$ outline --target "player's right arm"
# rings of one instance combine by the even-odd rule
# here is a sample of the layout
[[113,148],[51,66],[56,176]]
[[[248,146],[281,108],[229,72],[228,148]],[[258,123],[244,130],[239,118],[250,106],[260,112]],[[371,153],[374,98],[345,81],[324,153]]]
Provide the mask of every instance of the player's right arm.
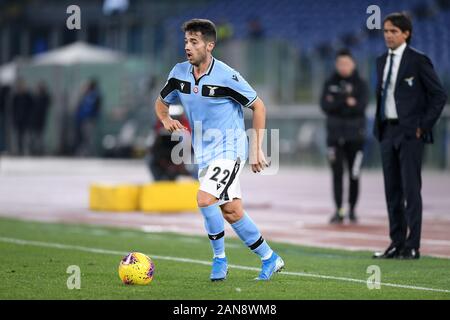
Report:
[[175,104],[178,100],[178,93],[174,84],[175,73],[177,66],[176,64],[169,74],[168,79],[163,89],[161,90],[160,95],[155,102],[155,112],[158,118],[161,122],[166,130],[172,133],[173,131],[178,130],[186,130],[188,129],[184,126],[177,120],[171,118],[169,112],[169,108],[170,104]]
[[166,130],[167,130],[172,133],[173,131],[178,130],[186,130],[188,129],[184,126],[177,120],[171,118],[169,112],[169,106],[162,101],[161,97],[158,97],[155,102],[155,112],[158,118],[161,122]]

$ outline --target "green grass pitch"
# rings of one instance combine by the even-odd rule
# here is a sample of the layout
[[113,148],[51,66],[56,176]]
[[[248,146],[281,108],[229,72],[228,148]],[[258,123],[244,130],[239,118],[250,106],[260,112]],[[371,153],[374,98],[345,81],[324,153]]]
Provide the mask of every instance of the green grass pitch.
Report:
[[[284,258],[286,265],[285,273],[276,274],[270,282],[259,282],[252,280],[257,276],[260,260],[236,238],[226,239],[228,261],[232,266],[226,281],[213,283],[209,281],[211,251],[207,237],[191,236],[173,233],[147,233],[142,231],[77,225],[53,224],[21,221],[9,219],[0,219],[0,266],[2,277],[0,289],[0,299],[220,299],[433,299],[450,299],[450,259],[423,257],[417,261],[402,261],[398,260],[380,261],[371,259],[371,253],[363,251],[355,252],[340,250],[322,249],[270,242],[271,246]],[[118,265],[123,255],[131,251],[143,252],[154,260],[156,269],[153,281],[148,286],[125,286],[118,277]],[[70,274],[66,273],[69,265],[78,265],[81,270],[81,289],[68,290],[66,283]],[[381,271],[381,288],[369,290],[365,282],[371,276],[366,272],[369,265],[377,265]]]

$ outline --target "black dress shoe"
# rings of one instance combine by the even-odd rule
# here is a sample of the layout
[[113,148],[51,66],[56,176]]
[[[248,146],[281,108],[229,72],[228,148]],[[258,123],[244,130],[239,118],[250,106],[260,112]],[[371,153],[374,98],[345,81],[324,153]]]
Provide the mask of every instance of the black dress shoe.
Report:
[[355,212],[354,211],[350,211],[348,217],[349,217],[349,221],[352,223],[357,223],[358,221],[358,219]]
[[400,252],[399,258],[402,259],[419,259],[420,257],[420,253],[418,249],[410,248],[406,248]]
[[342,224],[344,222],[344,218],[338,215],[333,215],[330,220],[330,224]]
[[395,246],[390,246],[383,252],[376,252],[373,254],[373,258],[378,259],[389,259],[398,258],[400,255],[401,250],[399,247]]
[[342,209],[338,209],[335,213],[331,218],[329,222],[331,223],[329,224],[342,224],[344,221],[344,214]]

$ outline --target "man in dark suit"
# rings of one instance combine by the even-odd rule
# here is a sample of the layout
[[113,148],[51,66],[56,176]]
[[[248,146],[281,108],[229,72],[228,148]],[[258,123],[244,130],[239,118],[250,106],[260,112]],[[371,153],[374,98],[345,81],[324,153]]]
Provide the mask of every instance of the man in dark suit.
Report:
[[421,182],[421,171],[424,143],[433,143],[432,129],[439,117],[445,105],[447,97],[428,57],[409,46],[412,33],[412,24],[410,18],[402,13],[394,13],[387,16],[384,21],[384,36],[388,51],[377,59],[377,105],[374,134],[380,143],[385,190],[389,220],[391,244],[384,252],[376,252],[373,258],[394,258],[417,259],[421,256],[419,252],[421,235],[422,213]]

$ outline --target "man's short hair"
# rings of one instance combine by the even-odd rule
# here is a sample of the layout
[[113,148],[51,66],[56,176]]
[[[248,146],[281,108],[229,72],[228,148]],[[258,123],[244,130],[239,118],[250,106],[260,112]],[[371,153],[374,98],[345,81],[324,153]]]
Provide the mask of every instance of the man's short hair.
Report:
[[351,58],[353,60],[354,60],[353,56],[350,50],[346,48],[341,48],[343,49],[338,50],[336,54],[336,57],[334,58],[338,59],[339,57],[343,57],[345,56]]
[[182,26],[182,27],[183,32],[199,32],[201,33],[204,40],[210,42],[216,42],[217,35],[216,28],[215,24],[211,21],[207,19],[192,19],[190,20],[185,22]]
[[405,12],[394,12],[396,13],[392,13],[385,17],[384,22],[389,21],[395,26],[399,28],[402,32],[409,31],[409,37],[405,41],[409,44],[411,40],[413,27],[412,26],[412,22],[410,16]]

